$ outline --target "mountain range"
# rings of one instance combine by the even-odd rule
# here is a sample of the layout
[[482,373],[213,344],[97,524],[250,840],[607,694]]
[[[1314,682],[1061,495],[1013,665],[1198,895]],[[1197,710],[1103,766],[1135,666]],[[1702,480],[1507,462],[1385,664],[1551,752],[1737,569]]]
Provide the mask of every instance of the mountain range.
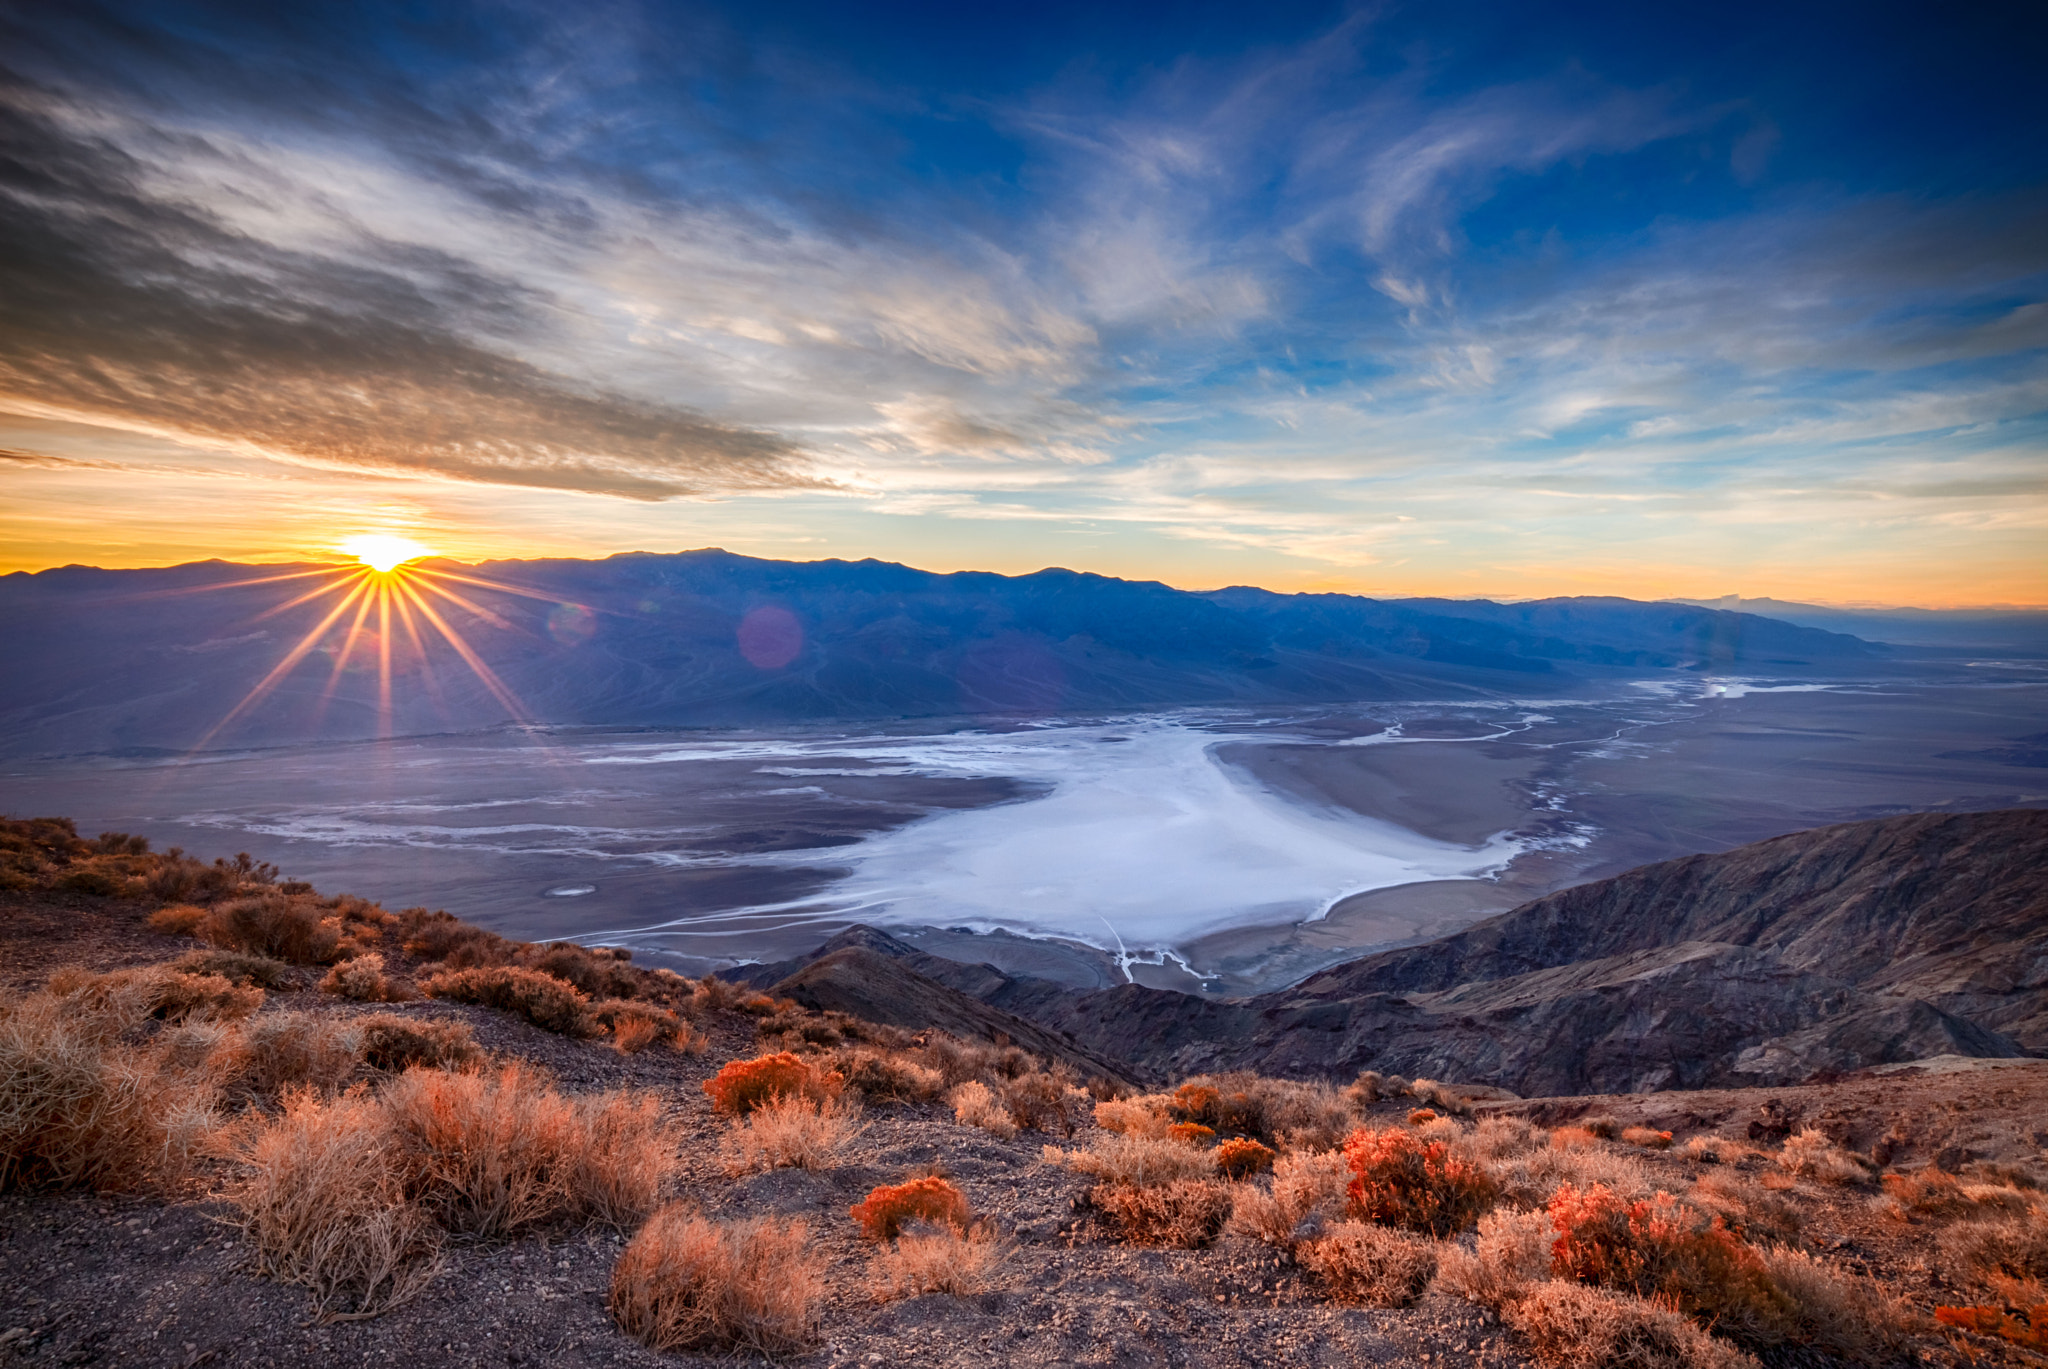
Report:
[[851,928],[803,959],[735,970],[734,977],[819,1008],[874,1012],[877,1001],[949,991],[1061,1035],[1071,1046],[1165,1078],[1234,1068],[1298,1077],[1344,1077],[1363,1069],[1501,1087],[1526,1097],[1788,1084],[1879,1065],[1949,1055],[1996,1059],[2048,1054],[2048,811],[2023,809],[1963,814],[1918,814],[1811,829],[1723,852],[1663,861],[1537,899],[1447,937],[1337,965],[1277,993],[1221,1000],[1131,984],[1090,992],[932,956],[871,927]]
[[[1557,697],[1644,672],[1725,670],[1817,676],[1883,668],[1889,649],[1854,637],[1727,609],[1616,598],[1558,598],[1516,603],[1275,593],[1241,586],[1206,593],[1053,568],[1026,575],[933,573],[875,560],[779,562],[709,550],[585,559],[422,564],[421,579],[458,597],[427,599],[517,702],[510,706],[415,614],[425,654],[412,650],[394,615],[391,730],[403,734],[464,730],[519,719],[559,726],[761,726],[853,719],[1095,712],[1175,705],[1324,703],[1412,698]],[[378,736],[380,687],[374,613],[343,660],[353,608],[226,729],[221,720],[330,614],[339,592],[294,603],[336,568],[210,562],[141,571],[70,567],[0,577],[0,623],[12,660],[0,683],[0,746],[12,755],[157,750]]]

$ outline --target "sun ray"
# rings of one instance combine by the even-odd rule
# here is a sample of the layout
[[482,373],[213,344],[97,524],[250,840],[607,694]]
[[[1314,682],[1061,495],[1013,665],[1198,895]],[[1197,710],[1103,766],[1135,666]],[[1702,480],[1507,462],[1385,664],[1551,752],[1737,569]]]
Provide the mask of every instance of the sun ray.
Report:
[[414,584],[417,589],[435,594],[481,617],[494,626],[511,631],[513,624],[497,613],[474,602],[466,597],[439,585],[421,582]]
[[[518,586],[485,578],[451,572],[441,568],[422,567],[412,567],[414,575],[437,581],[450,580],[490,589],[499,592],[551,603],[563,602],[558,596],[543,593]],[[590,608],[580,604],[576,607]]]
[[381,737],[391,736],[393,715],[391,641],[391,591],[388,583],[381,583],[377,586],[379,674],[378,732]]
[[[328,681],[320,697],[321,714],[331,699],[352,656],[377,594],[364,594],[359,600],[357,610],[340,650],[336,655]],[[374,591],[381,592],[386,586],[381,578],[370,585]]]
[[397,588],[442,635],[463,660],[499,701],[517,718],[523,719],[528,715],[525,707],[497,677],[453,627],[449,625],[416,588],[404,579],[394,581]]
[[331,626],[340,619],[357,597],[366,593],[370,587],[370,581],[366,578],[358,580],[354,588],[313,629],[306,633],[281,661],[192,748],[196,751],[202,748],[224,729],[263,697],[311,651],[315,648]]
[[257,614],[249,621],[260,622],[353,583],[365,583],[371,572],[366,568],[338,569],[330,572],[335,578],[329,582],[295,598]]
[[425,643],[406,599],[395,586],[387,587],[391,599],[398,610],[430,697],[443,715],[447,714],[447,702],[441,690],[438,675],[434,670]]

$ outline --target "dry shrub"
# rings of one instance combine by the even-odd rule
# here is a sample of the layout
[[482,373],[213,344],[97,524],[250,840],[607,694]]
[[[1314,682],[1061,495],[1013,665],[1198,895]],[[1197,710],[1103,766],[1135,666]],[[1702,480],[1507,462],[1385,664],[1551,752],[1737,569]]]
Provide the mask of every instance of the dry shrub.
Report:
[[237,986],[219,974],[191,974],[159,965],[95,973],[74,967],[58,970],[48,981],[47,992],[76,1003],[82,1012],[125,1014],[139,1008],[145,1017],[174,1022],[196,1017],[227,1021],[247,1018],[260,1007],[266,996],[261,988]]
[[897,1185],[875,1187],[862,1202],[849,1208],[849,1214],[868,1239],[881,1241],[895,1239],[906,1223],[916,1222],[945,1227],[964,1235],[972,1224],[972,1213],[964,1193],[944,1178],[929,1174]]
[[834,1168],[855,1139],[864,1131],[855,1108],[841,1102],[822,1105],[804,1097],[780,1096],[734,1120],[721,1145],[728,1174],[734,1175],[787,1166],[816,1172]]
[[1416,1127],[1438,1120],[1439,1114],[1433,1110],[1426,1108],[1411,1110],[1406,1119],[1406,1124],[1411,1127]]
[[1179,1181],[1212,1178],[1216,1172],[1213,1154],[1165,1138],[1112,1134],[1096,1137],[1088,1150],[1062,1151],[1057,1147],[1046,1146],[1043,1157],[1050,1163],[1062,1164],[1105,1183],[1143,1187]]
[[839,1053],[835,1066],[845,1079],[846,1086],[873,1102],[928,1102],[937,1099],[944,1087],[943,1075],[938,1071],[897,1055],[856,1048]]
[[388,1003],[411,1001],[420,996],[408,984],[387,974],[383,955],[369,951],[355,958],[338,962],[318,984],[320,991],[361,1002]]
[[520,946],[514,953],[514,963],[567,982],[592,999],[634,997],[638,988],[638,979],[627,963],[614,950],[588,948],[569,942],[552,942],[539,945]]
[[476,1043],[468,1024],[453,1018],[418,1018],[392,1013],[377,1013],[356,1019],[355,1025],[362,1035],[362,1058],[367,1065],[381,1071],[398,1072],[415,1067],[471,1069],[483,1065],[486,1053]]
[[214,906],[199,927],[199,936],[217,946],[266,956],[296,964],[328,964],[341,957],[344,928],[341,918],[329,916],[311,896],[268,892],[251,897],[235,899]]
[[1235,1194],[1231,1226],[1255,1239],[1288,1250],[1305,1234],[1304,1222],[1312,1229],[1341,1211],[1347,1200],[1348,1171],[1340,1154],[1333,1152],[1291,1152],[1277,1157],[1272,1182],[1266,1189],[1246,1185]]
[[1528,1154],[1547,1143],[1548,1135],[1521,1116],[1492,1115],[1482,1118],[1464,1140],[1460,1148],[1469,1158],[1481,1162],[1495,1161]]
[[285,1011],[263,1015],[250,1021],[243,1030],[235,1060],[236,1082],[240,1089],[256,1096],[272,1097],[291,1087],[327,1091],[342,1087],[357,1073],[362,1063],[362,1029],[352,1021],[305,1012]]
[[1582,1150],[1598,1147],[1601,1138],[1590,1129],[1579,1126],[1563,1126],[1551,1130],[1549,1142],[1552,1148],[1562,1151]]
[[216,948],[207,948],[186,953],[171,962],[169,968],[185,974],[221,976],[237,986],[254,986],[269,990],[292,987],[297,981],[297,972],[287,963],[269,957]]
[[380,1096],[408,1189],[447,1230],[481,1236],[507,1235],[557,1220],[597,1220],[621,1227],[653,1207],[663,1180],[676,1166],[675,1146],[662,1125],[659,1104],[651,1095],[606,1094],[577,1100],[560,1095],[527,1065],[510,1064],[491,1074],[466,1074],[414,1069],[396,1078]]
[[[1412,1128],[1417,1139],[1427,1142],[1437,1142],[1454,1147],[1466,1134],[1465,1125],[1454,1117],[1441,1116]],[[1469,1155],[1460,1147],[1460,1155],[1469,1160]]]
[[1338,1145],[1355,1124],[1352,1108],[1345,1096],[1327,1083],[1273,1079],[1248,1072],[1234,1072],[1199,1076],[1182,1084],[1165,1104],[1174,1117],[1227,1132],[1239,1132],[1284,1148],[1328,1149]]
[[1007,1139],[1016,1136],[1018,1127],[1009,1109],[1003,1106],[996,1093],[978,1080],[969,1080],[955,1087],[947,1097],[957,1121]]
[[1883,1175],[1884,1208],[1898,1218],[1913,1216],[1940,1219],[1971,1218],[2002,1214],[2019,1214],[2033,1210],[2034,1206],[2023,1193],[2002,1184],[1966,1183],[1931,1166],[1908,1174]]
[[1612,1117],[1602,1114],[1595,1114],[1580,1118],[1578,1126],[1602,1140],[1613,1140],[1621,1129],[1619,1122]]
[[1167,1138],[1175,1142],[1197,1148],[1205,1146],[1216,1134],[1213,1128],[1196,1123],[1182,1122],[1170,1125],[1167,1130]]
[[1943,1268],[1960,1274],[1968,1284],[2003,1291],[2002,1285],[2018,1285],[2010,1290],[2020,1294],[2030,1284],[2038,1294],[2040,1284],[2048,1283],[2048,1212],[2033,1208],[2023,1213],[1991,1217],[1954,1224],[1937,1238]]
[[196,936],[208,913],[207,908],[189,904],[173,904],[164,906],[149,916],[146,923],[151,929],[168,935],[181,936]]
[[660,1043],[665,1043],[678,1050],[689,1050],[697,1043],[689,1025],[674,1012],[646,1003],[615,999],[596,1003],[590,1016],[596,1026],[610,1033],[614,1048],[623,1054],[631,1054]]
[[1105,1100],[1097,1103],[1092,1112],[1097,1127],[1116,1133],[1139,1136],[1165,1137],[1173,1124],[1165,1109],[1165,1102],[1159,1094],[1130,1098]]
[[1005,1082],[1001,1089],[1001,1101],[1018,1129],[1048,1131],[1057,1128],[1063,1136],[1071,1137],[1092,1100],[1086,1093],[1073,1085],[1070,1077],[1064,1070],[1037,1070]]
[[1709,1164],[1732,1163],[1754,1153],[1754,1149],[1745,1142],[1715,1135],[1697,1135],[1688,1139],[1682,1148],[1682,1153],[1688,1160]]
[[985,1293],[1008,1252],[989,1234],[978,1231],[964,1236],[948,1228],[928,1231],[905,1230],[893,1244],[876,1249],[873,1261],[874,1284],[878,1301],[936,1293],[965,1297]]
[[242,1170],[223,1194],[240,1210],[239,1224],[255,1249],[260,1267],[271,1277],[311,1289],[317,1317],[372,1317],[417,1293],[433,1275],[442,1234],[425,1209],[407,1198],[405,1172],[390,1142],[389,1119],[380,1103],[359,1089],[328,1100],[304,1089],[287,1092],[280,1117],[241,1130],[227,1148]]
[[1246,1138],[1231,1138],[1216,1146],[1213,1158],[1218,1171],[1230,1179],[1242,1180],[1272,1168],[1276,1153],[1257,1141]]
[[1788,1339],[1795,1325],[1792,1305],[1758,1252],[1735,1237],[1718,1218],[1709,1218],[1660,1191],[1648,1200],[1625,1202],[1599,1186],[1582,1192],[1567,1184],[1552,1198],[1547,1211],[1560,1234],[1553,1246],[1552,1266],[1555,1276],[1655,1299],[1679,1313],[1714,1326],[1723,1335],[1746,1345],[1772,1345]]
[[1706,1334],[1682,1316],[1634,1297],[1571,1284],[1549,1282],[1537,1284],[1505,1309],[1505,1319],[1525,1336],[1536,1363],[1561,1369],[1755,1369],[1756,1360]]
[[1379,1072],[1370,1069],[1359,1072],[1353,1083],[1344,1088],[1343,1096],[1348,1104],[1359,1111],[1363,1111],[1387,1096],[1383,1091],[1383,1078]]
[[1317,1237],[1301,1242],[1295,1249],[1296,1260],[1315,1274],[1335,1299],[1390,1309],[1409,1306],[1419,1298],[1437,1270],[1436,1244],[1424,1238],[1361,1222],[1338,1222]]
[[1361,1128],[1344,1144],[1344,1159],[1354,1175],[1348,1187],[1354,1213],[1365,1220],[1425,1232],[1441,1238],[1467,1227],[1496,1203],[1499,1186],[1485,1169],[1452,1153],[1443,1141],[1424,1140],[1398,1127],[1377,1131]]
[[1793,1249],[1778,1247],[1764,1250],[1763,1257],[1772,1280],[1788,1299],[1791,1309],[1788,1339],[1856,1364],[1889,1363],[1902,1349],[1908,1329],[1897,1302],[1871,1280],[1833,1269],[1820,1259]]
[[[1487,1163],[1487,1169],[1502,1186],[1503,1196],[1523,1206],[1541,1206],[1560,1185],[1568,1183],[1583,1188],[1600,1184],[1616,1194],[1629,1197],[1648,1196],[1658,1185],[1650,1169],[1636,1152],[1595,1144],[1587,1148],[1557,1148],[1550,1145]],[[1459,1150],[1469,1153],[1469,1143],[1460,1142]]]
[[565,982],[536,971],[510,966],[489,966],[446,971],[420,981],[420,988],[431,997],[483,1006],[515,1014],[544,1030],[576,1038],[595,1033],[586,996]]
[[809,1062],[787,1051],[729,1063],[701,1086],[719,1112],[730,1115],[743,1115],[777,1097],[802,1097],[822,1105],[838,1097],[844,1082],[838,1074],[813,1067]]
[[1688,1199],[1719,1218],[1739,1237],[1754,1244],[1783,1244],[1796,1240],[1805,1225],[1801,1209],[1733,1171],[1703,1176],[1688,1192]]
[[692,1007],[699,1011],[730,1011],[751,992],[744,986],[711,974],[694,983],[692,995]]
[[812,1248],[805,1222],[762,1218],[732,1223],[716,1223],[677,1203],[656,1212],[623,1251],[613,1271],[609,1311],[622,1329],[656,1351],[713,1350],[770,1354],[800,1349],[816,1337],[818,1305],[826,1293],[822,1259]]
[[2048,1300],[2034,1306],[2013,1308],[1986,1306],[1938,1306],[1933,1314],[1940,1324],[2000,1338],[2027,1349],[2048,1350]]
[[1844,1186],[1861,1185],[1869,1182],[1873,1175],[1868,1165],[1839,1146],[1817,1129],[1807,1128],[1785,1139],[1777,1163],[1790,1174]]
[[1673,1145],[1673,1133],[1644,1126],[1630,1126],[1622,1130],[1619,1139],[1624,1143],[1646,1149],[1657,1150],[1667,1150]]
[[506,963],[515,945],[492,932],[461,921],[444,911],[429,912],[423,908],[410,908],[397,915],[402,950],[424,961],[441,962],[450,968],[478,967]]
[[1133,1244],[1194,1249],[1210,1244],[1222,1230],[1232,1211],[1232,1195],[1229,1186],[1213,1179],[1184,1179],[1141,1187],[1125,1183],[1100,1183],[1088,1194],[1088,1202],[1107,1217],[1119,1238]]
[[1449,1291],[1495,1311],[1524,1296],[1529,1286],[1548,1277],[1552,1247],[1557,1234],[1546,1211],[1514,1211],[1498,1209],[1479,1219],[1476,1243],[1470,1252],[1454,1244],[1446,1244],[1439,1255],[1438,1282]]
[[149,1019],[147,985],[129,982],[96,999],[38,992],[0,1005],[0,1189],[84,1187],[121,1191],[180,1178],[194,1148],[213,1130],[221,1066],[205,1041],[198,1050],[181,1050],[161,1039],[140,1045],[124,1039]]

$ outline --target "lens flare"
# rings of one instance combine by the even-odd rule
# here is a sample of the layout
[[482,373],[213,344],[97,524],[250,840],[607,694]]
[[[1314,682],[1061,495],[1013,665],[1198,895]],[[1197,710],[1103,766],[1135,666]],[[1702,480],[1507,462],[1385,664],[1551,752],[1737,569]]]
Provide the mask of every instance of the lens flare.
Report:
[[338,549],[380,573],[389,573],[398,565],[429,555],[429,549],[407,538],[391,534],[367,533],[354,536],[341,543]]

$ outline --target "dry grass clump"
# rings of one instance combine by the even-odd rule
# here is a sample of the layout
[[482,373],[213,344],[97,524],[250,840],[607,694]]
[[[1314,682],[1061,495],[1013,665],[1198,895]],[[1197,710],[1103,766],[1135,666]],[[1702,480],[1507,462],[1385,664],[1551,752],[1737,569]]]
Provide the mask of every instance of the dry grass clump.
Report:
[[1231,1225],[1254,1239],[1286,1250],[1342,1211],[1348,1200],[1347,1185],[1349,1173],[1339,1152],[1292,1152],[1280,1155],[1274,1163],[1272,1181],[1266,1189],[1246,1184],[1235,1195]]
[[1062,1164],[1105,1183],[1143,1187],[1159,1185],[1177,1181],[1213,1178],[1216,1172],[1213,1154],[1164,1138],[1112,1133],[1095,1139],[1087,1150],[1063,1151],[1055,1146],[1045,1146],[1042,1157],[1049,1163]]
[[1417,1127],[1439,1120],[1439,1113],[1426,1107],[1410,1111],[1405,1120],[1407,1125],[1411,1127]]
[[312,1290],[316,1318],[375,1316],[414,1295],[434,1276],[443,1234],[425,1208],[410,1199],[401,1157],[391,1144],[389,1116],[379,1102],[359,1088],[336,1099],[323,1099],[307,1089],[286,1093],[281,1116],[263,1125],[243,1128],[228,1146],[241,1171],[223,1194],[239,1210],[241,1228],[254,1247],[260,1268],[274,1278]]
[[181,973],[197,975],[217,975],[240,987],[254,986],[269,990],[292,987],[297,981],[297,972],[287,963],[269,957],[216,948],[207,948],[189,952],[169,962],[169,968]]
[[1198,1076],[1183,1083],[1170,1098],[1162,1100],[1172,1119],[1208,1126],[1219,1132],[1237,1132],[1286,1149],[1329,1149],[1338,1144],[1357,1122],[1351,1103],[1344,1094],[1325,1082],[1302,1082],[1269,1078],[1248,1072],[1233,1072],[1219,1075]]
[[777,1097],[734,1120],[721,1145],[727,1172],[734,1175],[786,1166],[817,1172],[835,1167],[865,1128],[858,1121],[858,1109],[842,1102],[821,1104],[800,1096]]
[[978,1080],[969,1080],[954,1088],[946,1098],[952,1107],[956,1121],[1006,1139],[1016,1136],[1018,1127],[1009,1109],[1005,1107],[996,1093]]
[[2037,1204],[2021,1191],[2002,1183],[1965,1182],[1931,1166],[1907,1174],[1884,1174],[1882,1207],[1897,1218],[1920,1217],[1951,1219],[2022,1213],[2034,1210]]
[[1453,1153],[1443,1141],[1425,1140],[1399,1127],[1376,1131],[1361,1127],[1344,1145],[1344,1158],[1353,1175],[1348,1189],[1354,1213],[1365,1220],[1420,1231],[1442,1238],[1465,1228],[1494,1206],[1500,1189],[1487,1170]]
[[875,1187],[862,1202],[849,1208],[849,1215],[868,1239],[882,1241],[895,1239],[909,1222],[946,1227],[963,1235],[972,1227],[972,1212],[964,1193],[946,1179],[929,1174],[897,1185]]
[[45,992],[75,1002],[82,1012],[126,1014],[139,1006],[144,1017],[174,1022],[196,1017],[227,1021],[250,1017],[266,998],[262,988],[237,986],[219,974],[191,974],[158,965],[95,973],[76,968],[61,969],[50,977]]
[[1621,1131],[1619,1138],[1623,1143],[1651,1150],[1669,1150],[1673,1143],[1673,1133],[1644,1126],[1630,1126]]
[[623,1054],[632,1054],[659,1044],[690,1053],[702,1052],[708,1042],[693,1032],[689,1024],[674,1012],[643,1002],[613,999],[597,1003],[589,1015],[594,1026],[610,1035],[613,1047]]
[[1073,1084],[1071,1075],[1063,1069],[1030,1071],[1005,1082],[1001,1089],[1001,1102],[1018,1130],[1049,1131],[1057,1128],[1063,1136],[1071,1137],[1093,1103],[1091,1096]]
[[589,1013],[587,996],[567,983],[537,971],[507,966],[493,966],[451,970],[422,979],[419,987],[431,997],[492,1008],[518,1015],[541,1029],[573,1037],[585,1037],[597,1031]]
[[1145,1095],[1127,1098],[1102,1100],[1093,1109],[1093,1119],[1098,1127],[1114,1133],[1138,1136],[1165,1137],[1174,1124],[1166,1109],[1164,1095]]
[[996,1240],[982,1230],[963,1235],[949,1228],[919,1231],[906,1229],[892,1245],[886,1245],[874,1251],[873,1274],[876,1297],[881,1301],[939,1293],[963,1297],[987,1292],[1008,1251]]
[[1229,1179],[1242,1180],[1270,1169],[1275,1161],[1275,1152],[1257,1141],[1246,1138],[1230,1138],[1219,1144],[1215,1149],[1213,1158],[1218,1171]]
[[480,1067],[486,1058],[467,1023],[451,1018],[421,1018],[393,1013],[379,1013],[357,1018],[353,1024],[361,1034],[361,1051],[364,1062],[374,1069],[393,1073],[416,1067],[470,1069]]
[[360,1002],[391,1003],[416,1000],[420,995],[406,981],[387,974],[383,956],[374,951],[335,964],[318,985],[320,991]]
[[744,1115],[778,1097],[802,1097],[822,1105],[837,1098],[844,1084],[839,1074],[819,1068],[790,1052],[781,1052],[752,1059],[730,1062],[701,1086],[719,1112],[730,1115]]
[[[1658,1186],[1651,1170],[1637,1153],[1608,1146],[1589,1136],[1585,1145],[1556,1146],[1556,1133],[1551,1133],[1549,1145],[1485,1162],[1488,1170],[1500,1185],[1504,1197],[1526,1207],[1544,1204],[1560,1185],[1569,1183],[1584,1189],[1598,1184],[1617,1194],[1632,1197],[1648,1196]],[[1472,1143],[1466,1140],[1457,1146],[1461,1154],[1474,1154]]]
[[800,1349],[815,1340],[819,1305],[826,1292],[822,1258],[812,1248],[806,1223],[763,1218],[731,1223],[716,1223],[678,1203],[657,1211],[630,1242],[615,1265],[609,1297],[609,1311],[622,1329],[657,1352],[701,1350],[772,1354]]
[[1482,1118],[1462,1142],[1460,1148],[1467,1157],[1479,1162],[1492,1162],[1529,1154],[1548,1143],[1548,1134],[1522,1117],[1495,1115]]
[[1479,1220],[1474,1248],[1470,1252],[1454,1244],[1446,1244],[1440,1252],[1438,1282],[1449,1291],[1497,1312],[1525,1295],[1530,1285],[1546,1279],[1550,1273],[1552,1249],[1557,1233],[1547,1212],[1497,1209]]
[[1563,1126],[1551,1130],[1549,1143],[1552,1148],[1561,1151],[1584,1150],[1598,1147],[1602,1138],[1589,1128],[1578,1126]]
[[384,926],[395,919],[365,901],[349,899],[321,900],[311,895],[269,891],[216,904],[197,928],[198,936],[216,946],[303,965],[330,964],[381,940]]
[[1183,1122],[1172,1124],[1167,1130],[1167,1138],[1175,1142],[1192,1147],[1201,1148],[1216,1137],[1213,1128],[1197,1123]]
[[2020,1213],[2001,1215],[1957,1223],[1945,1229],[1937,1238],[1941,1264],[1969,1284],[2010,1295],[2010,1302],[2037,1301],[2048,1297],[2042,1286],[2048,1283],[2048,1211],[2033,1207]]
[[611,1093],[578,1099],[560,1095],[527,1065],[509,1064],[490,1074],[467,1074],[415,1069],[398,1076],[379,1096],[407,1179],[407,1187],[447,1230],[478,1236],[503,1236],[555,1221],[598,1221],[622,1228],[654,1206],[662,1181],[676,1166],[674,1143],[663,1124],[659,1102],[652,1096]]
[[196,936],[208,913],[208,908],[193,904],[168,904],[150,915],[146,922],[151,929],[167,935],[178,936]]
[[1573,1284],[1546,1282],[1531,1286],[1526,1295],[1505,1307],[1503,1317],[1526,1337],[1529,1350],[1538,1364],[1563,1369],[1755,1369],[1756,1360],[1707,1334],[1682,1316],[1640,1299]]
[[289,1088],[338,1089],[358,1073],[363,1061],[363,1031],[357,1022],[307,1012],[285,1011],[261,1015],[248,1022],[231,1048],[237,1090],[260,1097],[276,1097]]
[[1705,1175],[1688,1190],[1688,1199],[1722,1221],[1730,1230],[1743,1239],[1757,1245],[1790,1243],[1799,1237],[1805,1222],[1800,1209],[1777,1194],[1732,1171]]
[[1688,1139],[1680,1150],[1685,1158],[1700,1163],[1711,1164],[1732,1163],[1755,1153],[1755,1149],[1746,1142],[1713,1135],[1697,1135]]
[[1902,1349],[1908,1329],[1897,1302],[1870,1279],[1849,1275],[1804,1252],[1782,1247],[1765,1248],[1763,1258],[1771,1279],[1785,1295],[1790,1309],[1785,1335],[1793,1343],[1810,1346],[1855,1364],[1890,1363]]
[[1396,1308],[1409,1306],[1419,1298],[1435,1274],[1438,1260],[1436,1244],[1427,1239],[1372,1224],[1346,1221],[1333,1224],[1321,1234],[1295,1247],[1295,1259],[1315,1274],[1331,1295],[1339,1300],[1380,1307]]
[[1867,1184],[1873,1176],[1869,1164],[1837,1145],[1818,1129],[1808,1128],[1785,1139],[1777,1163],[1788,1173],[1837,1185],[1852,1186]]
[[70,996],[45,991],[0,1002],[0,1189],[86,1187],[113,1191],[171,1182],[182,1175],[193,1151],[216,1126],[214,1108],[224,1068],[212,1051],[220,1028],[198,1041],[132,1040],[151,1015],[149,981],[131,980],[100,986],[102,993]]
[[1088,1203],[1107,1218],[1120,1239],[1133,1244],[1194,1249],[1210,1244],[1222,1230],[1233,1208],[1230,1186],[1213,1179],[1180,1179],[1144,1187],[1126,1183],[1099,1183],[1088,1195]]
[[855,1047],[844,1050],[835,1056],[835,1068],[843,1076],[847,1088],[860,1094],[871,1102],[928,1102],[937,1099],[945,1087],[941,1072],[896,1054]]

